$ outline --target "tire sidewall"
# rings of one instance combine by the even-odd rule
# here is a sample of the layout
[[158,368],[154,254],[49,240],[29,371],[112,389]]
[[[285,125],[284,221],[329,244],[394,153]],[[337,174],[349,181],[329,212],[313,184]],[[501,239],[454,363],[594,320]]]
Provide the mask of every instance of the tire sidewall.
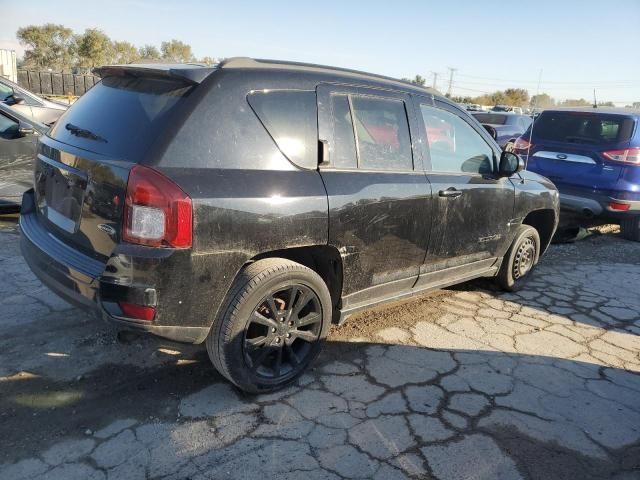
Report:
[[[222,346],[230,379],[241,388],[247,391],[258,393],[277,389],[291,382],[301,375],[320,352],[324,341],[330,328],[331,318],[331,300],[329,292],[323,280],[311,270],[301,265],[299,269],[276,273],[269,275],[248,292],[245,288],[239,293],[234,302],[236,307],[231,315],[223,320],[230,323],[227,330],[226,340]],[[308,355],[302,363],[302,367],[296,374],[277,380],[270,380],[256,375],[251,372],[244,356],[243,346],[245,330],[254,311],[269,292],[283,289],[293,284],[300,284],[309,288],[318,296],[322,313],[322,323],[318,341],[312,344],[312,348]]]
[[[530,277],[531,273],[537,264],[540,256],[540,238],[536,229],[527,225],[521,225],[519,231],[510,248],[506,259],[501,268],[498,279],[501,287],[509,291],[516,291],[522,288]],[[535,245],[535,258],[532,267],[523,277],[516,279],[513,276],[513,266],[518,250],[522,244],[528,238],[532,238]]]

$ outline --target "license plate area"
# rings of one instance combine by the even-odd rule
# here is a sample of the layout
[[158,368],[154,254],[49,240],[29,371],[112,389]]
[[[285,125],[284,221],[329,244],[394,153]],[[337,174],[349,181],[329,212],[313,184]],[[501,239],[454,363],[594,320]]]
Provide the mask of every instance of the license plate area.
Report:
[[84,173],[66,165],[61,165],[41,158],[36,173],[36,187],[38,207],[40,213],[59,228],[69,233],[76,233],[79,229],[85,192],[87,187],[87,177]]

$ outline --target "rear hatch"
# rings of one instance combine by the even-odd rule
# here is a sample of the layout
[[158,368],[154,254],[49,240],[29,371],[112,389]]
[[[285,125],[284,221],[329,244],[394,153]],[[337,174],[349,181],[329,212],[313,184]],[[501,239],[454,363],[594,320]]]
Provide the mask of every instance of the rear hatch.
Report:
[[[528,163],[528,169],[544,175],[555,183],[562,192],[564,187],[606,192],[614,189],[625,167],[606,158],[603,152],[628,148],[634,129],[634,118],[621,115],[595,111],[545,111],[536,120],[533,127],[531,154]],[[530,130],[521,136],[528,140]]]
[[133,70],[111,68],[105,77],[71,107],[60,119],[45,138],[40,139],[35,170],[35,198],[38,222],[57,239],[98,260],[106,261],[121,237],[121,228],[129,171],[135,164],[148,162],[163,146],[163,142],[179,124],[194,83],[188,79],[171,76],[169,70]]

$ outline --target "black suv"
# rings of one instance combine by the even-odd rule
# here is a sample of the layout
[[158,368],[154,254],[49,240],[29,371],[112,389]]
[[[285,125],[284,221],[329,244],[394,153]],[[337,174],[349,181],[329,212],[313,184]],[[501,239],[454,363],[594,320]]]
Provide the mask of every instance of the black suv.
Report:
[[478,277],[494,277],[506,290],[519,287],[550,242],[558,221],[558,194],[552,182],[524,170],[521,158],[502,151],[480,124],[457,106],[433,91],[381,76],[313,65],[234,58],[212,68],[189,65],[108,66],[98,70],[103,80],[76,102],[39,143],[33,189],[24,195],[20,222],[24,257],[37,276],[57,294],[114,322],[179,341],[205,344],[216,369],[240,388],[253,392],[273,390],[290,382],[317,356],[330,325],[361,309]]

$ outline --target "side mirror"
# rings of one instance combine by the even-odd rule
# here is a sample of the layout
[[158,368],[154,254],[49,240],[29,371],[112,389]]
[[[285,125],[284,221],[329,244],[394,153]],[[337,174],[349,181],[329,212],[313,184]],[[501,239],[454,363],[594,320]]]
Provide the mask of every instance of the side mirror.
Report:
[[34,134],[35,133],[35,129],[30,125],[27,124],[23,124],[19,126],[18,131],[18,136],[21,137]]
[[14,94],[10,96],[11,100],[13,105],[20,105],[25,103],[25,99],[22,97],[14,93]]
[[525,165],[524,160],[516,154],[507,151],[503,151],[500,157],[499,168],[499,175],[502,177],[509,177],[525,169]]

